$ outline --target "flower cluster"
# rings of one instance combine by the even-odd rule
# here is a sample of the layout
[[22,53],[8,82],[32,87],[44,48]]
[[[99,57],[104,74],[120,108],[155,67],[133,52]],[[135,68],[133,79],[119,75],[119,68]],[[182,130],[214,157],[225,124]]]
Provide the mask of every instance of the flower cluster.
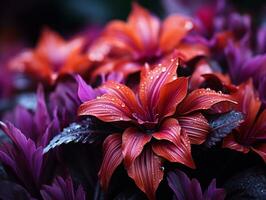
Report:
[[[172,14],[162,20],[137,3],[132,3],[132,9],[126,21],[116,20],[111,21],[96,34],[80,34],[67,40],[48,28],[44,29],[35,48],[24,49],[17,53],[0,58],[0,81],[1,85],[0,100],[0,131],[1,137],[0,160],[3,173],[0,177],[0,192],[0,199],[56,199],[60,200],[111,199],[154,199],[201,200],[234,199],[234,195],[240,191],[226,190],[227,182],[237,181],[237,178],[231,179],[234,174],[251,166],[265,168],[266,158],[266,46],[266,28],[258,26],[254,29],[250,15],[240,15],[234,5],[218,2],[191,9],[189,17],[179,13]],[[266,182],[257,187],[251,188],[254,199],[266,198]],[[164,5],[168,11],[172,2],[167,1]],[[237,182],[232,184],[238,189]],[[190,9],[182,4],[183,9]]]

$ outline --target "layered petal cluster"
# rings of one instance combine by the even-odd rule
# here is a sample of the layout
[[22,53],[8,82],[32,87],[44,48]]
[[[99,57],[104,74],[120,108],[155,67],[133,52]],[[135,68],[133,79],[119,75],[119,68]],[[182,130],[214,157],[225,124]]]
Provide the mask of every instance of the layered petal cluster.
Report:
[[87,57],[83,52],[84,44],[84,39],[80,38],[76,38],[66,41],[58,34],[48,29],[43,30],[43,31],[36,48],[23,51],[10,61],[10,68],[16,71],[29,73],[34,77],[47,82],[51,84],[57,79],[59,75],[73,73],[83,73],[87,70],[90,65],[90,62]]
[[103,145],[104,156],[102,166],[100,170],[99,175],[103,188],[107,188],[112,174],[119,164],[123,162],[128,174],[135,182],[138,187],[151,199],[155,199],[155,193],[157,188],[163,177],[163,164],[164,160],[183,164],[194,169],[195,167],[191,154],[191,144],[200,144],[204,142],[209,131],[209,124],[200,111],[208,109],[220,102],[226,101],[233,102],[229,96],[207,89],[201,89],[195,90],[188,94],[188,78],[181,77],[177,77],[176,73],[179,63],[179,59],[173,59],[167,63],[159,64],[152,69],[147,64],[141,73],[141,78],[138,91],[136,93],[126,86],[112,81],[105,83],[102,87],[105,89],[106,93],[92,100],[83,103],[80,107],[78,113],[80,115],[92,115],[105,122],[124,123],[123,127],[126,127],[123,133],[114,133],[107,137]]
[[69,177],[66,179],[65,180],[61,177],[56,177],[52,185],[45,185],[42,187],[41,194],[44,200],[55,200],[53,199],[60,200],[66,200],[64,199],[71,200],[85,200],[86,198],[85,193],[82,187],[83,186],[78,186],[78,187],[75,191],[71,177]]
[[244,153],[248,153],[249,151],[253,151],[256,153],[266,162],[266,119],[266,110],[261,109],[261,102],[255,92],[251,80],[240,85],[238,92],[234,95],[238,102],[237,109],[245,115],[245,118],[243,123],[227,137],[224,139],[223,146],[224,147],[239,151]]
[[137,4],[133,2],[132,10],[126,22],[115,20],[108,24],[102,34],[91,46],[88,51],[89,60],[100,62],[100,66],[93,72],[92,76],[95,76],[112,72],[113,70],[118,71],[126,75],[139,71],[144,62],[156,62],[176,49],[178,53],[182,54],[183,59],[187,61],[197,56],[204,56],[208,55],[208,48],[204,45],[200,43],[191,43],[183,41],[183,40],[194,27],[192,19],[181,15],[174,15],[170,16],[161,22],[157,17],[153,15],[148,11]]
[[172,199],[179,200],[221,200],[225,199],[225,193],[224,189],[220,189],[216,188],[216,180],[214,179],[203,193],[202,192],[200,184],[197,179],[194,179],[190,180],[185,173],[179,170],[174,170],[176,171],[169,172],[167,177],[168,183],[170,187],[173,190],[174,194],[174,198]]

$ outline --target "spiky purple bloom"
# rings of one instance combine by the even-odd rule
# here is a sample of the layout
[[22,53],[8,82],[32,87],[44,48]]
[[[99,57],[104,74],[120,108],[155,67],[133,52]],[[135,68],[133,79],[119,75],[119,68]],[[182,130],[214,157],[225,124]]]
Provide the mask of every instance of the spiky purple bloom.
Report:
[[225,197],[225,190],[216,188],[216,182],[217,181],[213,180],[203,194],[201,188],[199,181],[195,179],[190,180],[185,173],[179,170],[174,170],[176,171],[169,172],[167,177],[168,183],[171,189],[173,190],[174,194],[174,199],[177,200],[223,200]]
[[86,199],[85,195],[85,191],[83,189],[81,185],[80,184],[76,190],[75,189],[71,177],[66,178],[65,180],[61,177],[56,177],[52,185],[45,185],[42,187],[41,194],[44,200],[84,200]]

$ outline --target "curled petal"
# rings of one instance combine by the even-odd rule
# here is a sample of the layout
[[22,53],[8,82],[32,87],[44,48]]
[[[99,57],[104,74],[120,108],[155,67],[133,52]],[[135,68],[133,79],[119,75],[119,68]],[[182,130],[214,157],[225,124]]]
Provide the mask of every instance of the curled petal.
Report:
[[229,148],[240,152],[247,153],[251,150],[249,148],[242,145],[235,141],[234,135],[232,134],[228,135],[225,139],[224,137],[223,144],[223,148]]
[[175,144],[175,145],[179,145],[180,143],[180,134],[181,128],[177,120],[173,118],[169,118],[171,119],[168,119],[163,123],[159,132],[156,132],[151,135],[158,140],[166,140],[171,142]]
[[178,53],[179,52],[183,55],[183,59],[186,61],[188,61],[196,57],[201,56],[208,56],[210,54],[209,51],[208,47],[202,44],[186,43],[182,43],[176,48]]
[[194,111],[201,110],[205,110],[210,108],[214,105],[221,102],[227,101],[228,102],[235,103],[237,102],[233,101],[231,96],[225,94],[219,93],[209,89],[199,89],[192,91],[177,108],[177,112],[181,114],[186,114],[190,113]]
[[79,107],[78,114],[81,115],[91,115],[96,117],[103,121],[107,122],[118,121],[130,121],[131,119],[131,112],[129,108],[125,105],[126,104],[114,95],[105,94],[100,97],[98,97],[95,99],[88,101],[84,103]]
[[85,102],[95,98],[96,96],[95,92],[92,87],[85,82],[81,77],[80,75],[76,75],[76,77],[75,77],[78,84],[78,96],[81,101],[81,102]]
[[153,50],[152,49],[156,48],[157,43],[159,35],[160,23],[159,19],[156,17],[152,15],[145,9],[135,3],[133,3],[133,9],[128,19],[128,23],[137,34],[142,42],[144,48]]
[[162,33],[161,33],[159,45],[163,52],[168,52],[174,49],[186,35],[190,30],[192,30],[194,25],[190,19],[186,17],[177,15],[172,15],[174,16],[171,16],[166,19],[165,20],[162,25]]
[[155,194],[160,182],[163,178],[162,163],[161,159],[153,153],[152,148],[148,147],[143,150],[143,152],[136,159],[131,166],[127,171],[129,176],[134,180],[136,185],[147,195],[150,200],[155,200]]
[[108,94],[110,94],[114,95],[119,99],[124,102],[126,106],[130,109],[132,113],[135,112],[142,114],[143,114],[141,109],[138,103],[135,95],[133,91],[128,87],[122,84],[114,82],[115,81],[108,81],[107,83],[103,85],[103,88],[108,91]]
[[190,116],[184,116],[178,117],[178,120],[180,124],[181,128],[185,130],[190,140],[191,144],[202,144],[206,139],[209,133],[210,129],[209,123],[208,122],[204,116],[202,114],[198,113],[199,114],[188,115]]
[[160,115],[164,117],[172,115],[176,110],[177,105],[184,99],[187,93],[188,83],[188,79],[186,78],[177,78],[176,80],[169,83],[163,86],[159,95],[158,112]]
[[183,164],[191,168],[195,168],[195,165],[192,158],[191,154],[191,150],[190,143],[189,139],[185,133],[184,131],[183,133],[180,137],[179,142],[179,144],[177,145],[167,141],[159,141],[153,144],[152,148],[155,154],[162,157],[171,162],[175,162]]
[[112,134],[106,138],[103,144],[103,155],[104,155],[101,167],[99,173],[100,182],[104,190],[107,190],[111,177],[116,168],[120,165],[123,159],[122,153],[122,149],[121,147],[122,143],[122,139],[120,134]]
[[141,74],[140,86],[139,91],[139,97],[143,107],[149,109],[150,111],[154,110],[158,103],[159,93],[160,95],[161,90],[166,84],[175,80],[176,78],[176,72],[178,65],[178,58],[173,60],[170,61],[172,62],[162,65],[160,64],[153,69],[151,70],[149,66],[147,64],[145,67],[142,71]]
[[138,130],[134,128],[129,128],[125,130],[122,137],[122,151],[124,159],[124,163],[126,167],[130,167],[131,165],[138,156],[139,156],[143,149],[145,145],[146,144],[151,140],[152,136],[145,133],[143,133]]

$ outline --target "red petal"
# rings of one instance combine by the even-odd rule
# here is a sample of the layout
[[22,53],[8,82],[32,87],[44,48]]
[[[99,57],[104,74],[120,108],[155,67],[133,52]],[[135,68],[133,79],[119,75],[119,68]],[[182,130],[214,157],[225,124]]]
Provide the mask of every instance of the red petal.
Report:
[[[240,152],[247,153],[251,150],[249,148],[242,145],[235,141],[234,135],[232,134],[228,135],[225,139],[224,137],[223,144],[223,148],[229,148]],[[240,133],[235,133],[238,134]]]
[[257,95],[256,94],[251,80],[249,80],[249,81],[239,86],[239,90],[238,91],[234,96],[238,103],[238,105],[236,105],[237,109],[242,112],[245,116],[245,120],[244,121],[241,125],[239,129],[243,138],[247,135],[248,135],[252,128],[254,124],[261,105],[261,103]]
[[80,105],[78,112],[78,115],[91,115],[96,117],[106,122],[119,121],[130,121],[131,119],[131,112],[129,108],[125,105],[126,104],[114,95],[104,94],[104,95],[95,99],[88,101]]
[[193,27],[194,26],[191,20],[190,19],[183,16],[175,15],[174,15],[165,19],[162,25],[162,32],[160,38],[160,47],[163,52],[168,52],[174,49],[186,35]]
[[160,22],[158,18],[156,17],[151,15],[148,11],[137,4],[133,2],[133,7],[131,12],[128,18],[128,22],[129,26],[133,29],[134,32],[136,32],[142,42],[143,46],[146,50],[152,50],[157,48],[157,43],[159,36]]
[[180,124],[181,128],[185,130],[190,140],[191,144],[202,144],[206,139],[210,131],[209,123],[203,115],[199,113],[188,116],[177,117]]
[[184,99],[187,93],[188,85],[188,79],[186,78],[176,78],[178,79],[174,81],[167,84],[163,86],[159,95],[158,111],[156,112],[162,117],[170,116],[171,115],[175,113],[177,105]]
[[113,173],[118,166],[119,165],[120,165],[123,159],[121,145],[122,141],[121,134],[112,134],[106,138],[103,144],[103,155],[104,155],[101,167],[99,173],[100,182],[104,190],[107,190],[109,183]]
[[231,96],[229,95],[224,94],[215,92],[215,91],[208,89],[198,89],[193,91],[192,91],[184,100],[178,107],[177,112],[182,114],[186,114],[190,113],[194,111],[201,110],[209,109],[210,108],[214,105],[220,102],[226,101],[234,103],[236,103],[237,102],[233,101]]
[[159,185],[159,184],[163,178],[163,171],[161,170],[162,164],[162,163],[161,159],[154,154],[150,147],[144,149],[142,153],[138,156],[134,162],[128,170],[128,175],[134,180],[136,185],[147,195],[150,200],[155,200],[156,198],[156,191]]
[[209,51],[208,47],[202,44],[186,43],[182,43],[176,48],[177,52],[180,52],[183,56],[184,61],[188,61],[198,56],[207,56],[209,55]]
[[124,158],[124,163],[126,167],[127,168],[131,166],[131,165],[138,156],[139,156],[143,149],[145,145],[146,144],[151,140],[152,136],[145,133],[143,133],[134,128],[129,128],[125,130],[122,137],[122,151]]
[[204,81],[205,80],[203,76],[203,75],[207,73],[211,73],[212,71],[211,67],[210,66],[206,61],[207,60],[201,60],[196,66],[196,68],[193,73],[190,80],[190,90],[194,90],[199,88]]
[[180,134],[181,128],[177,120],[173,118],[170,118],[165,121],[164,122],[161,127],[159,132],[156,132],[151,135],[158,140],[167,140],[175,144],[175,145],[179,145],[180,143]]
[[250,135],[251,137],[258,138],[262,138],[266,139],[266,110],[264,110],[259,116],[251,131],[252,133]]
[[144,108],[148,109],[148,112],[152,113],[153,115],[157,115],[154,112],[158,104],[159,95],[163,86],[170,82],[175,80],[176,78],[176,72],[178,65],[178,59],[174,59],[176,60],[171,60],[170,64],[162,66],[161,63],[152,70],[150,70],[149,66],[146,65],[144,69],[142,70],[140,84],[139,93],[139,97]]
[[260,145],[259,145],[255,147],[250,148],[259,155],[264,161],[266,164],[266,144],[265,143]]
[[132,113],[138,113],[141,115],[143,115],[144,114],[142,109],[139,105],[137,101],[136,97],[134,93],[130,88],[125,85],[117,83],[113,81],[108,81],[107,83],[103,85],[103,88],[109,92],[107,93],[115,96],[123,102],[129,109]]
[[155,142],[152,146],[152,148],[155,154],[162,157],[171,162],[174,162],[181,163],[191,168],[195,168],[195,164],[194,163],[191,155],[191,151],[190,142],[186,134],[185,133],[180,136],[178,145],[176,145],[170,142],[166,141],[161,141]]

